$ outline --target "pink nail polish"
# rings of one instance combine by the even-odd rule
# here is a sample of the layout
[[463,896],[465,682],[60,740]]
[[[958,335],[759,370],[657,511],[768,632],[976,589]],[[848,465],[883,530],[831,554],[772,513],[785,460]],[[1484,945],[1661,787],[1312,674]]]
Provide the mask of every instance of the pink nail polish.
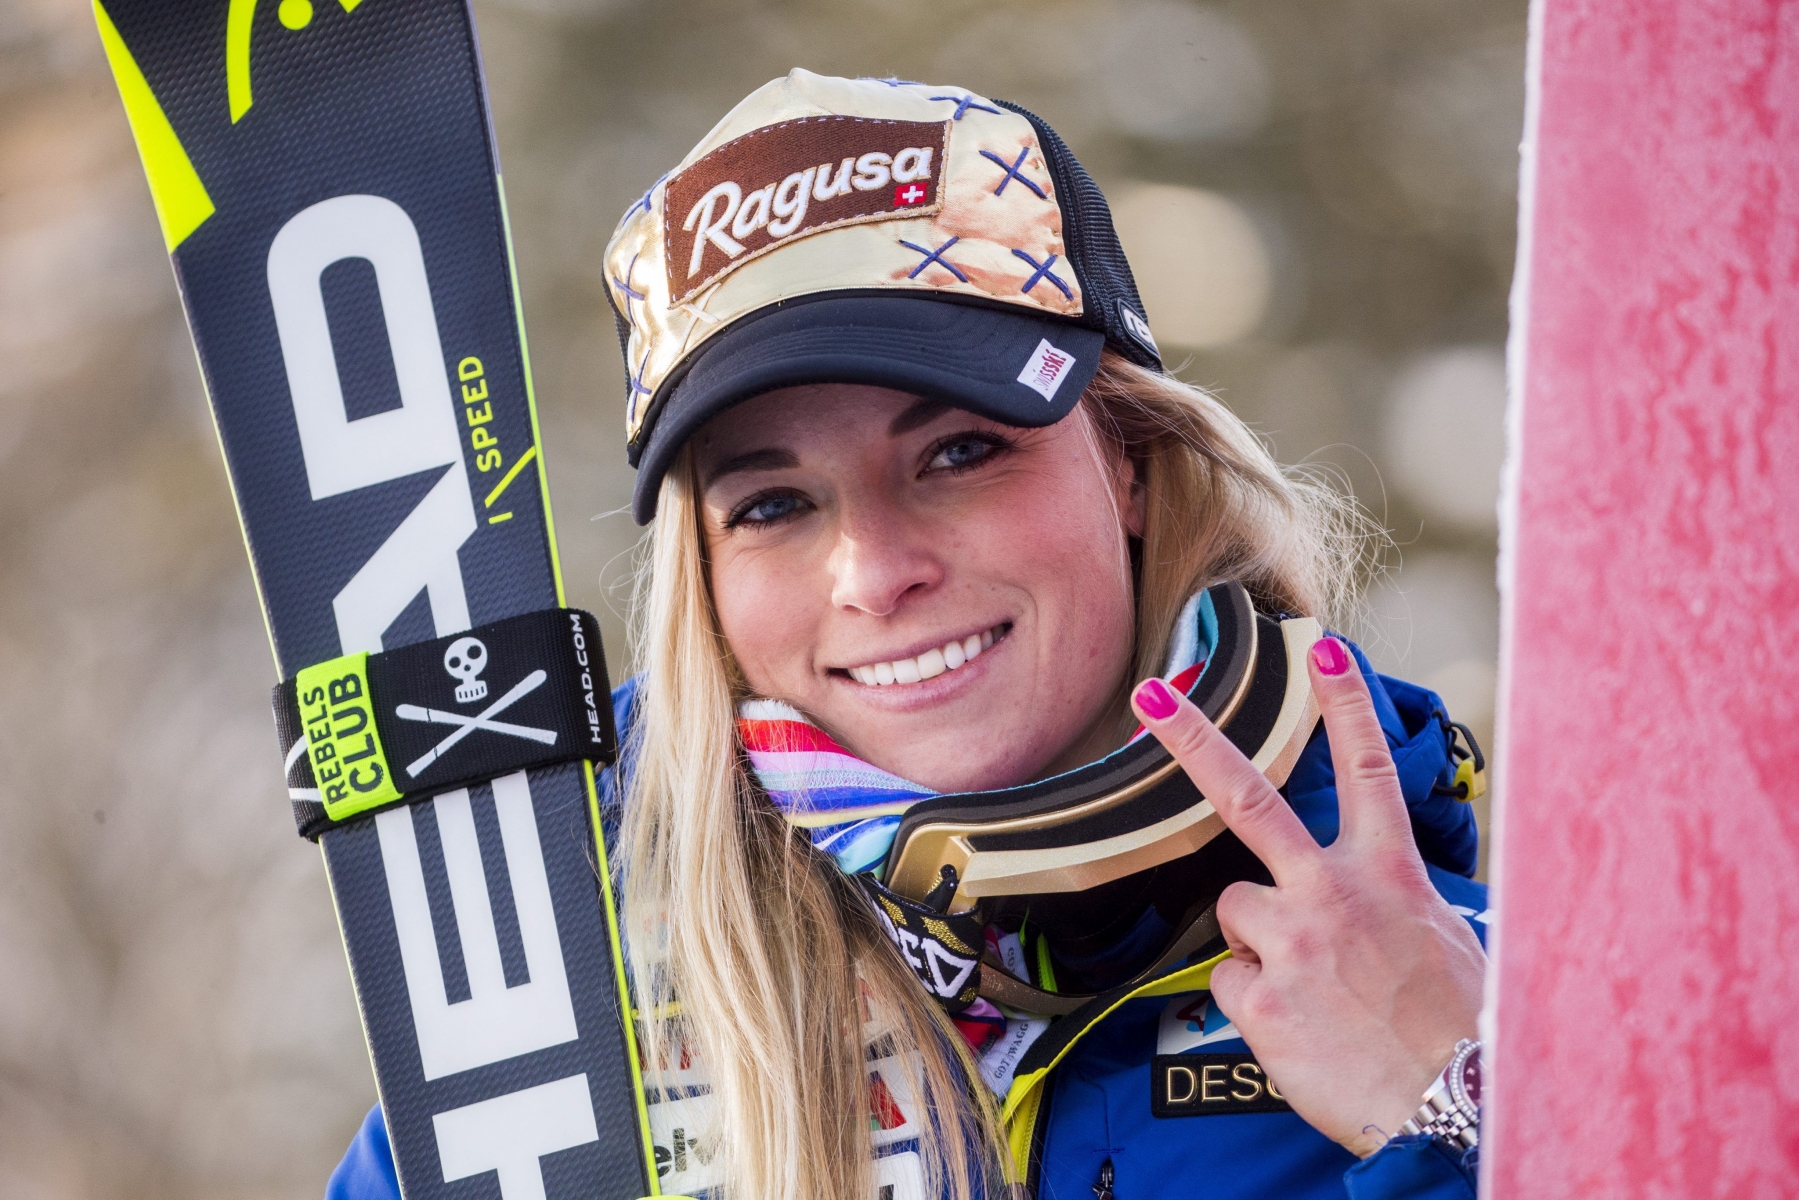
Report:
[[1162,720],[1172,716],[1176,711],[1178,706],[1176,697],[1170,688],[1160,680],[1152,678],[1140,683],[1134,693],[1134,701],[1141,712],[1151,719]]
[[1349,666],[1349,657],[1342,643],[1333,637],[1325,637],[1315,642],[1312,648],[1312,657],[1322,675],[1335,676],[1345,673]]

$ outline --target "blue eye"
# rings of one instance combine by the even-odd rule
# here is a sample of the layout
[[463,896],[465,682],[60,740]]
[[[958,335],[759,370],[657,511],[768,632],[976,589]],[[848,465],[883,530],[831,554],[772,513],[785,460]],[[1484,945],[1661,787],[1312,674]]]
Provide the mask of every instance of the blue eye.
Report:
[[739,508],[729,521],[729,525],[734,526],[745,524],[772,524],[797,513],[806,505],[803,497],[789,493],[779,493],[754,498]]
[[996,440],[986,435],[969,434],[952,437],[937,446],[926,470],[943,470],[956,471],[970,467],[992,456],[1000,447]]
[[798,510],[799,504],[798,498],[791,496],[777,496],[757,502],[745,515],[751,519],[764,521],[778,519]]

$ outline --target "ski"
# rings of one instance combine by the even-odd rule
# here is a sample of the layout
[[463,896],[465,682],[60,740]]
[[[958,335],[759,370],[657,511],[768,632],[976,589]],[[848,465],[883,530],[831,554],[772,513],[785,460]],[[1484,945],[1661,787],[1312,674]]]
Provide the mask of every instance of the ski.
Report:
[[[604,665],[591,624],[524,625],[564,606],[499,170],[471,14],[464,0],[95,1],[95,17],[139,149],[191,328],[285,693],[277,693],[296,815],[322,847],[402,1189],[411,1200],[438,1196],[626,1200],[658,1193],[591,762],[542,749],[586,736],[612,750]],[[559,734],[545,670],[527,673],[521,648],[554,644],[569,717]],[[503,775],[480,770],[511,747],[540,755]],[[427,691],[381,711],[383,678]],[[372,688],[374,715],[309,697],[359,698]],[[371,720],[395,755],[379,758]],[[338,779],[369,785],[363,804]]]

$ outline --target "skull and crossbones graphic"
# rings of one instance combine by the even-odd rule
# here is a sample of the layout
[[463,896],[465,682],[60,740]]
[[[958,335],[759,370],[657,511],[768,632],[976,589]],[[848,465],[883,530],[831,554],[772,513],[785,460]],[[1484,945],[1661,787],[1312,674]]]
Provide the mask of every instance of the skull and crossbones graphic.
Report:
[[[548,674],[541,668],[533,671],[477,715],[469,715],[410,704],[401,704],[394,709],[396,716],[404,720],[452,725],[457,727],[432,749],[407,766],[408,776],[415,778],[476,729],[532,740],[547,745],[554,745],[557,735],[556,731],[495,720],[496,716],[544,683]],[[452,643],[445,652],[444,665],[446,672],[459,683],[454,692],[457,702],[467,704],[486,698],[488,683],[478,677],[490,663],[486,645],[477,638],[464,636]]]

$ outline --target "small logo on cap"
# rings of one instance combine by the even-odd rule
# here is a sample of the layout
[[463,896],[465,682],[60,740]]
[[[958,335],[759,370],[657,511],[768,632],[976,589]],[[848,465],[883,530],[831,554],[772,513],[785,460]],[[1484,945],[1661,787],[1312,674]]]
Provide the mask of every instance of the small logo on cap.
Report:
[[923,204],[929,194],[926,188],[916,183],[908,183],[895,189],[894,197],[895,205],[901,207],[908,207]]
[[1052,345],[1047,339],[1042,339],[1017,378],[1017,382],[1026,385],[1039,393],[1048,401],[1052,401],[1063,380],[1075,361],[1074,356]]
[[1149,326],[1143,317],[1121,300],[1118,304],[1118,314],[1127,332],[1146,348],[1159,357],[1159,348]]

